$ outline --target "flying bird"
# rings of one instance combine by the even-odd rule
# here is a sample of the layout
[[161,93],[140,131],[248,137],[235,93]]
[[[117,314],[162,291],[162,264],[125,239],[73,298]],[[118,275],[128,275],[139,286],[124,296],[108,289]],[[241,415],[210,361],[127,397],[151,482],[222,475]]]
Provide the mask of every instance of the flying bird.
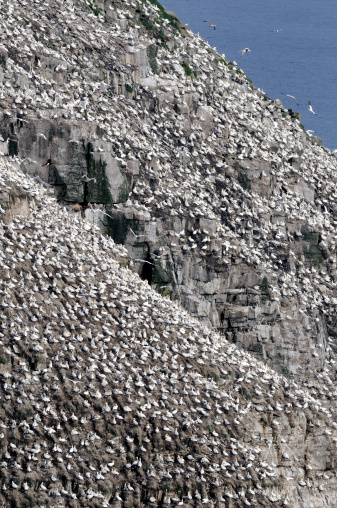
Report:
[[246,53],[250,52],[252,51],[248,48],[244,48],[241,52],[241,57]]
[[207,20],[202,21],[205,22],[209,23],[208,24],[208,26],[213,27],[214,31],[216,29],[216,25],[212,24],[211,21]]
[[308,105],[309,103],[309,108],[308,108],[310,112],[312,112],[315,116],[316,114],[312,108],[311,103],[309,100]]
[[294,100],[297,106],[299,106],[299,105],[295,97],[291,95],[283,93],[282,94]]
[[283,30],[281,29],[275,29],[270,32],[273,32],[277,33]]

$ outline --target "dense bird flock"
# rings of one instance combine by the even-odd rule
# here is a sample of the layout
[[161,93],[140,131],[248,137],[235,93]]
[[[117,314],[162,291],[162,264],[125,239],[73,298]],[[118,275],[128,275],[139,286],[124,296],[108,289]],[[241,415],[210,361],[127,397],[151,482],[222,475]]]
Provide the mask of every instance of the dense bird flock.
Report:
[[[61,208],[42,186],[2,160],[0,178],[0,192],[17,200],[23,195],[29,199],[30,213],[1,224],[1,328],[0,337],[1,407],[0,498],[4,506],[153,506],[169,504],[187,506],[283,506],[288,503],[283,483],[294,481],[294,489],[309,488],[320,495],[332,475],[315,471],[314,445],[317,432],[324,437],[325,459],[334,451],[336,438],[334,409],[328,410],[308,392],[290,382],[194,320],[178,305],[159,295],[124,265],[128,258],[126,251],[75,214]],[[294,475],[286,464],[298,454],[298,469]],[[305,461],[296,445],[305,436]],[[280,468],[269,449],[276,446]]]
[[[26,129],[32,114],[39,118],[96,121],[103,134],[95,149],[103,152],[109,142],[113,145],[120,167],[126,167],[129,160],[138,159],[142,165],[129,197],[129,202],[150,212],[152,217],[177,217],[193,223],[202,218],[216,221],[216,231],[210,231],[189,227],[166,241],[179,246],[186,255],[200,245],[202,256],[221,266],[229,264],[232,257],[241,258],[245,264],[271,272],[270,286],[286,298],[300,296],[305,310],[326,312],[326,306],[336,306],[334,273],[336,246],[335,221],[336,177],[336,158],[331,152],[316,145],[278,100],[273,102],[251,85],[240,69],[231,65],[198,37],[188,32],[188,37],[182,38],[166,19],[162,20],[171,50],[159,47],[156,64],[161,67],[159,76],[151,71],[137,83],[136,65],[121,63],[121,54],[133,55],[155,40],[144,33],[144,25],[136,24],[133,17],[140,13],[156,27],[161,13],[155,2],[115,2],[106,9],[106,16],[98,15],[90,2],[34,2],[35,10],[29,12],[27,2],[3,3],[3,42],[8,54],[1,95],[5,118],[20,119],[16,122]],[[321,249],[330,261],[321,272],[299,260],[296,248],[303,224],[319,236]],[[293,257],[296,261],[296,281],[291,273],[285,273],[284,264]],[[129,79],[132,94],[115,82]],[[37,133],[38,146],[48,143],[45,134]],[[272,214],[286,217],[286,223],[270,220]],[[186,65],[197,74],[194,80],[186,73]]]
[[[336,407],[334,338],[336,305],[336,155],[319,145],[319,140],[305,133],[295,114],[254,87],[241,70],[166,13],[155,0],[113,1],[0,1],[0,107],[2,116],[0,174],[1,299],[0,332],[1,407],[0,412],[0,499],[3,506],[184,506],[280,506],[325,508],[336,506]],[[133,270],[129,254],[78,213],[59,206],[40,177],[49,178],[56,142],[45,125],[57,127],[71,124],[71,145],[80,145],[86,129],[92,152],[104,158],[110,153],[131,182],[127,201],[115,209],[141,211],[161,226],[160,251],[187,266],[193,258],[209,274],[226,274],[226,281],[239,302],[243,287],[250,296],[240,301],[254,317],[240,329],[231,324],[225,335],[244,344],[252,328],[258,330],[261,340],[273,343],[279,337],[294,349],[288,368],[299,379],[285,378],[189,316],[184,308],[155,292]],[[185,282],[177,277],[169,293],[185,304]],[[94,175],[80,173],[80,188],[84,181],[93,192],[100,183]],[[199,289],[191,269],[186,276],[195,295],[209,302]],[[103,209],[94,200],[85,213]],[[264,359],[274,366],[275,352]],[[208,317],[208,322],[219,327],[219,319]],[[32,144],[24,142],[35,128]],[[295,355],[299,365],[291,370]],[[32,180],[21,169],[34,174]]]

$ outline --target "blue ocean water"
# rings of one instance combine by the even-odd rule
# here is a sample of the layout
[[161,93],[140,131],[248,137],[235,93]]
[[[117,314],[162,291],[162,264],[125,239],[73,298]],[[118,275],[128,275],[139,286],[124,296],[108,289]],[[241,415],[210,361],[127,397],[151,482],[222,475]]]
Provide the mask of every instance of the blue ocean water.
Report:
[[[235,60],[250,79],[272,99],[279,98],[286,108],[290,108],[303,115],[301,121],[307,130],[314,130],[316,135],[322,138],[324,146],[331,149],[337,148],[337,54],[335,46],[337,39],[337,0],[172,0],[161,0],[167,10],[173,11],[183,23],[188,24],[189,29],[197,33],[231,61]],[[250,52],[241,57],[239,51],[246,47],[251,48]],[[296,97],[299,107],[291,99],[284,96],[282,92]],[[209,20],[217,26],[215,30],[202,21]],[[308,111],[308,101],[310,101],[316,116]]]

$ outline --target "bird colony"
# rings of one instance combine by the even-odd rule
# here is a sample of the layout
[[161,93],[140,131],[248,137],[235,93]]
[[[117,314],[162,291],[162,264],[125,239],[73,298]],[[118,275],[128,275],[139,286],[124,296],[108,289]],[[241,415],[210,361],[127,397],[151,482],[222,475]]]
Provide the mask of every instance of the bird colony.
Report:
[[332,506],[336,500],[334,465],[337,439],[337,420],[334,409],[326,407],[306,389],[286,379],[190,317],[179,305],[160,295],[126,266],[129,262],[127,251],[102,234],[97,226],[82,220],[80,215],[62,208],[40,183],[23,174],[18,168],[3,157],[0,161],[1,214],[5,220],[0,223],[1,250],[0,279],[1,302],[0,349],[1,406],[0,413],[0,501],[3,506],[109,506],[120,507],[143,506],[302,506],[301,499],[312,502],[315,507]]
[[[281,506],[326,508],[336,506],[336,324],[336,189],[337,157],[300,124],[297,114],[255,87],[239,67],[191,32],[155,0],[112,1],[60,0],[0,0],[0,193],[1,269],[0,370],[1,380],[0,449],[1,501],[3,506],[175,506]],[[284,102],[296,100],[287,94]]]

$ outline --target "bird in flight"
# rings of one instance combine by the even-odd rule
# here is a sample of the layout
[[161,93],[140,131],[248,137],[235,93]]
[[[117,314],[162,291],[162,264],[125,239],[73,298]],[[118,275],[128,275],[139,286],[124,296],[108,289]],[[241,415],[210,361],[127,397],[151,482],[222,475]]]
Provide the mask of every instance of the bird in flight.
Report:
[[311,105],[311,103],[309,100],[308,105],[309,103],[309,108],[308,108],[310,112],[312,112],[315,116],[316,114],[313,109]]
[[299,105],[295,97],[291,95],[283,93],[282,94],[294,100],[297,106],[299,106]]
[[208,24],[208,26],[213,27],[214,31],[216,29],[216,25],[212,24],[211,21],[207,20],[202,21],[205,22],[209,23]]
[[241,57],[246,53],[250,52],[252,51],[248,48],[244,48],[241,52]]
[[283,30],[281,29],[275,29],[270,32],[273,32],[277,33]]

